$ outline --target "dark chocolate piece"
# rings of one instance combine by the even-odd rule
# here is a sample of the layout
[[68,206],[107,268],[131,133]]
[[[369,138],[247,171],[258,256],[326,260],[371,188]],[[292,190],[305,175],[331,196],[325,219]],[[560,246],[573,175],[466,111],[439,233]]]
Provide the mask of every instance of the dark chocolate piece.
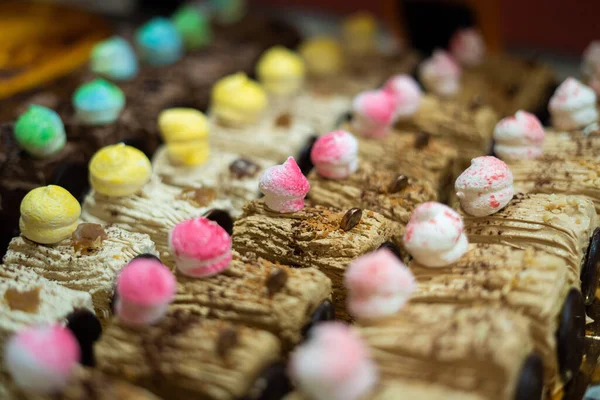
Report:
[[224,329],[220,331],[217,339],[216,350],[218,355],[222,358],[226,357],[226,356],[231,349],[237,345],[238,341],[238,333],[234,328],[230,327]]
[[531,354],[524,362],[521,371],[515,394],[515,400],[520,400],[541,399],[544,385],[543,368],[543,364],[540,356],[536,354]]
[[311,159],[311,155],[312,149],[319,136],[315,135],[309,138],[304,146],[301,150],[299,154],[297,159],[298,165],[304,175],[306,176],[310,173],[314,166]]
[[581,286],[582,294],[584,298],[586,306],[591,305],[596,296],[596,291],[598,287],[598,283],[599,277],[598,270],[600,267],[600,228],[596,228],[591,238],[584,264],[581,273]]
[[87,366],[95,366],[95,361],[93,349],[94,343],[99,339],[102,332],[102,327],[97,317],[90,311],[86,309],[77,309],[67,316],[67,328],[72,331],[80,346],[81,352],[81,364]]
[[286,372],[286,364],[283,362],[277,362],[264,370],[246,396],[243,397],[239,400],[280,400],[293,389]]
[[401,191],[406,188],[409,184],[409,180],[407,176],[400,174],[390,183],[387,190],[389,194],[397,193]]
[[227,211],[219,209],[211,209],[204,214],[204,217],[210,220],[215,222],[219,225],[230,235],[232,235],[234,222],[231,216]]
[[584,302],[581,293],[575,289],[571,289],[567,296],[561,312],[559,326],[558,330],[556,334],[559,370],[564,382],[569,382],[575,375],[579,369],[583,357],[584,349],[585,327],[586,319]]
[[140,259],[153,259],[159,261],[160,261],[160,258],[152,254],[147,253],[143,253],[145,254],[141,254],[136,256],[131,260]]
[[314,326],[321,322],[330,321],[335,319],[335,309],[333,303],[329,300],[324,300],[317,308],[314,312],[311,318],[311,321],[302,328],[302,334],[304,338],[306,338]]
[[402,261],[403,257],[401,249],[395,244],[391,242],[387,241],[380,246],[379,249],[383,249],[384,248],[390,250],[398,259]]
[[426,132],[419,132],[415,134],[414,147],[414,148],[418,149],[422,149],[426,147],[429,143],[430,138],[430,134]]
[[340,228],[345,231],[348,231],[355,227],[362,219],[362,209],[358,208],[353,208],[346,212],[342,219],[340,223]]
[[231,163],[229,167],[230,173],[237,179],[241,179],[247,177],[254,177],[258,172],[260,168],[257,164],[250,160],[243,158],[239,158]]
[[271,296],[280,291],[286,284],[288,279],[288,275],[286,271],[279,268],[275,268],[271,270],[271,271],[265,283],[269,296]]

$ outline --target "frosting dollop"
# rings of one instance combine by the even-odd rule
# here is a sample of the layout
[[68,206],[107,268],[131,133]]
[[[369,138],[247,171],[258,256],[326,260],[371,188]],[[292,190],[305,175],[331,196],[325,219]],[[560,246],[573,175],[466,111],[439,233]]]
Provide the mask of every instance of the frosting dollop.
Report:
[[282,46],[275,46],[266,51],[259,60],[256,68],[258,78],[261,83],[267,92],[279,95],[289,95],[297,93],[303,85],[306,70],[303,59],[296,53]]
[[70,237],[77,228],[81,210],[79,202],[65,189],[59,186],[51,185],[32,189],[23,199],[20,206],[20,212],[21,214],[19,224],[22,236],[37,243],[46,244],[54,244]]
[[158,66],[171,64],[179,60],[183,55],[184,47],[184,43],[176,27],[169,19],[162,17],[155,17],[147,22],[138,29],[135,34],[135,39],[140,55],[141,59],[151,65]]
[[78,121],[86,125],[105,125],[116,121],[125,104],[125,96],[119,87],[103,79],[98,78],[79,87],[75,92],[72,100],[75,111],[75,116]]
[[582,62],[581,68],[583,73],[587,78],[591,78],[600,75],[600,41],[592,41],[586,48],[583,53]]
[[176,291],[176,279],[171,271],[157,259],[140,257],[132,260],[122,270],[117,278],[115,311],[121,321],[127,325],[134,326],[151,325],[163,318],[167,311],[168,306],[172,301]]
[[558,129],[567,130],[575,130],[583,128],[598,121],[598,112],[596,106],[597,97],[594,91],[574,78],[569,77],[559,86],[551,98],[549,104],[549,109],[552,119],[553,126]]
[[344,46],[347,52],[354,56],[366,56],[375,51],[377,38],[377,22],[374,16],[367,12],[361,11],[347,16],[342,22],[342,34]]
[[344,280],[348,293],[347,304],[350,314],[360,319],[367,319],[378,318],[397,313],[408,300],[416,285],[414,277],[409,269],[389,250],[384,248],[360,257],[353,261],[346,270]]
[[16,122],[14,129],[15,138],[20,147],[33,157],[44,158],[52,155],[58,152],[65,146],[66,140],[66,135],[63,122],[56,112],[48,108],[37,105],[31,105],[26,112],[20,115]]
[[178,223],[170,232],[169,239],[170,251],[174,255],[177,267],[180,272],[187,276],[199,278],[212,276],[226,270],[229,266],[232,256],[231,248],[232,244],[230,236],[219,224],[204,217],[199,217]]
[[92,49],[90,62],[91,70],[95,73],[112,80],[120,81],[129,80],[135,77],[138,71],[138,64],[136,55],[132,46],[123,38],[119,36],[114,36],[99,43]]
[[247,0],[210,0],[210,7],[218,22],[224,24],[233,24],[241,20],[247,13]]
[[222,122],[236,126],[241,126],[250,124],[258,120],[267,107],[267,96],[265,91],[261,85],[250,79],[243,73],[238,73],[223,78],[214,85],[211,95],[211,110]]
[[426,89],[436,95],[443,97],[452,97],[459,91],[461,71],[459,66],[452,57],[444,50],[437,49],[433,53],[432,57],[423,61],[419,67],[419,73],[420,79]]
[[315,77],[320,78],[332,77],[341,72],[344,65],[344,56],[342,47],[335,38],[326,36],[319,36],[307,40],[299,47],[299,53],[304,59],[308,74]]
[[304,208],[304,199],[310,189],[310,185],[308,181],[301,171],[298,165],[293,157],[289,157],[282,165],[272,166],[264,171],[259,180],[259,189],[264,195],[264,199],[266,206],[272,210],[282,213],[290,213],[299,211]]
[[461,29],[455,32],[450,41],[449,48],[452,55],[463,65],[469,67],[479,66],[484,60],[486,50],[484,41],[479,31],[473,28],[469,28],[467,29]]
[[464,224],[460,215],[448,206],[435,202],[426,202],[415,208],[407,225],[403,239],[405,248],[417,262],[427,267],[442,267],[450,264],[461,258],[468,249],[468,241],[464,229]]
[[391,77],[384,86],[384,90],[386,91],[395,97],[396,105],[394,115],[394,120],[403,120],[408,119],[414,115],[418,111],[422,97],[422,90],[414,78],[406,74],[402,74]]
[[468,214],[477,217],[487,216],[495,213],[501,210],[512,198],[514,194],[513,179],[513,175],[509,168],[503,161],[491,156],[485,156],[476,158],[471,161],[471,166],[464,171],[457,179],[454,186],[462,208]]
[[4,365],[11,376],[16,385],[25,391],[40,394],[49,394],[59,392],[68,384],[80,358],[80,348],[77,340],[71,331],[64,327],[56,324],[31,327],[17,333],[8,340],[4,349]]
[[520,110],[513,116],[507,117],[498,122],[494,130],[494,151],[502,160],[509,161],[514,161],[522,159],[532,159],[540,157],[543,153],[542,147],[545,135],[544,128],[536,116],[524,111]]
[[206,162],[210,154],[210,147],[208,142],[209,126],[206,116],[201,112],[195,109],[187,108],[171,108],[161,112],[158,117],[158,124],[161,135],[166,143],[168,154],[172,163],[189,166],[199,165]]
[[311,160],[320,176],[331,179],[345,179],[357,170],[358,166],[358,142],[356,138],[348,132],[342,130],[338,130],[326,134],[318,138],[311,150]]
[[136,148],[121,143],[104,147],[94,154],[89,165],[89,177],[90,183],[95,191],[103,195],[116,197],[132,195],[141,189],[150,179],[152,172],[152,166],[145,154]]
[[396,109],[396,96],[384,90],[374,90],[360,93],[353,99],[353,111],[352,128],[354,132],[364,137],[383,138],[387,135],[393,122]]
[[308,340],[298,347],[291,356],[289,364],[289,371],[292,378],[302,392],[308,394],[310,399],[319,400],[356,400],[364,398],[375,386],[378,380],[378,372],[375,364],[372,360],[367,346],[352,328],[340,322],[325,322],[314,327]]
[[193,5],[184,5],[175,12],[171,18],[172,21],[183,41],[185,48],[189,50],[196,50],[208,45],[212,39],[212,34],[209,20],[206,14]]

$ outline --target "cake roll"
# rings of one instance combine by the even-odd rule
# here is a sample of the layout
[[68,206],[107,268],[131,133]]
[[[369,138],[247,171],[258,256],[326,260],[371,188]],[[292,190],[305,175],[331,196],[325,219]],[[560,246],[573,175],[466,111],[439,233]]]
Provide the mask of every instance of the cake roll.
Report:
[[564,159],[548,156],[537,159],[510,163],[510,167],[514,177],[514,185],[516,191],[524,193],[565,194],[586,197],[594,203],[597,213],[600,212],[600,192],[598,188],[600,181],[598,177],[599,170],[595,159],[588,157],[569,157]]
[[333,308],[329,299],[331,292],[331,281],[321,272],[313,268],[293,268],[277,263],[270,262],[251,253],[243,255],[234,252],[232,261],[225,271],[209,279],[196,279],[179,274],[178,278],[177,293],[171,308],[192,311],[203,317],[231,322],[268,331],[280,339],[285,350],[289,350],[302,340],[303,335],[315,321],[333,318]]
[[[355,207],[372,210],[389,219],[392,224],[397,225],[397,233],[403,236],[405,227],[414,208],[421,203],[437,199],[437,194],[432,185],[425,181],[418,180],[408,176],[377,167],[372,163],[360,161],[358,157],[358,142],[350,133],[343,131],[334,131],[319,138],[314,145],[311,153],[315,168],[308,177],[311,188],[308,197],[311,204],[340,209],[348,209]],[[392,240],[401,247],[402,238],[398,236]]]
[[296,267],[314,267],[325,273],[332,280],[333,300],[337,318],[348,318],[344,307],[345,293],[343,286],[343,274],[348,263],[354,258],[388,244],[399,235],[398,226],[382,215],[368,209],[352,208],[348,210],[341,210],[320,206],[308,206],[296,212],[280,213],[268,207],[263,199],[247,203],[244,213],[235,223],[232,237],[234,250],[242,254],[253,253],[270,261]]
[[532,247],[521,249],[502,244],[471,244],[466,252],[459,260],[444,267],[432,268],[423,265],[414,260],[409,266],[417,282],[417,288],[411,298],[411,303],[434,304],[442,303],[463,306],[478,304],[511,310],[526,317],[530,323],[530,333],[535,349],[543,360],[546,387],[552,392],[559,389],[577,373],[583,354],[583,338],[585,334],[585,309],[581,293],[576,289],[579,277],[572,275],[564,260]]
[[178,108],[163,111],[158,118],[160,131],[167,144],[160,147],[153,158],[153,173],[168,185],[182,188],[213,189],[218,197],[230,199],[233,207],[232,214],[238,217],[245,202],[258,198],[257,186],[259,177],[266,168],[275,165],[274,161],[216,149],[210,147],[209,142],[208,122],[203,113],[194,109]]
[[[50,280],[38,275],[30,269],[11,265],[0,265],[0,293],[3,300],[0,304],[1,315],[0,324],[0,348],[4,349],[4,344],[11,335],[29,326],[53,323],[67,325],[71,317],[79,310],[88,310],[92,315],[94,311],[91,295],[87,292],[70,289]],[[1,362],[0,370],[4,369]]]
[[463,167],[468,166],[472,158],[488,154],[491,150],[493,130],[498,119],[497,115],[490,107],[476,103],[465,105],[456,101],[438,98],[430,95],[425,95],[422,99],[418,110],[413,118],[407,122],[400,123],[397,127],[401,129],[406,128],[425,132],[439,138],[455,148],[458,152]]
[[98,400],[160,400],[158,397],[148,391],[117,378],[111,377],[93,369],[83,368],[77,368],[67,385],[60,392],[51,394],[37,394],[28,392],[18,388],[9,377],[0,374],[0,391],[0,395],[4,395],[6,399],[17,400],[79,400],[87,398],[92,398]]
[[596,157],[600,148],[600,130],[595,130],[586,135],[579,131],[571,132],[561,132],[550,129],[546,129],[546,133],[543,145],[543,151],[544,155],[564,158],[579,157]]
[[582,291],[587,303],[597,287],[597,279],[588,279],[588,274],[595,275],[595,261],[590,259],[587,253],[593,233],[598,226],[598,220],[593,203],[586,198],[560,194],[524,194],[518,193],[501,211],[486,217],[475,217],[464,214],[465,228],[469,241],[474,243],[505,244],[518,248],[531,246],[562,258],[570,270],[570,276],[574,277],[581,276]]
[[211,213],[216,218],[225,218],[223,223],[231,225],[231,201],[218,199],[214,190],[207,188],[179,188],[163,184],[158,179],[151,179],[151,164],[145,155],[138,150],[129,146],[121,144],[103,148],[95,155],[90,164],[90,179],[93,189],[86,197],[82,205],[81,219],[86,222],[106,225],[113,224],[125,230],[149,235],[163,261],[172,263],[168,247],[168,236],[170,229],[183,220]]
[[3,261],[9,267],[26,269],[67,288],[89,293],[92,297],[94,308],[101,321],[107,321],[111,314],[110,305],[114,289],[114,281],[121,268],[137,255],[157,252],[155,246],[148,235],[130,232],[111,225],[104,227],[97,224],[83,223],[78,225],[72,236],[53,244],[43,244],[37,243],[22,235],[12,239]]
[[273,373],[274,366],[279,361],[281,346],[277,338],[267,331],[250,328],[229,322],[207,319],[192,310],[169,310],[163,319],[151,326],[131,328],[117,320],[106,329],[95,349],[98,370],[108,375],[121,377],[132,383],[143,387],[162,397],[172,399],[198,398],[231,400],[273,389],[272,385],[279,384],[284,371],[279,372],[278,380]]
[[358,325],[360,336],[368,345],[382,382],[406,381],[444,386],[459,392],[463,391],[487,399],[525,399],[540,398],[542,394],[543,373],[541,360],[535,352],[529,333],[530,324],[526,317],[502,308],[445,304],[409,304],[396,314],[378,319],[362,321]]

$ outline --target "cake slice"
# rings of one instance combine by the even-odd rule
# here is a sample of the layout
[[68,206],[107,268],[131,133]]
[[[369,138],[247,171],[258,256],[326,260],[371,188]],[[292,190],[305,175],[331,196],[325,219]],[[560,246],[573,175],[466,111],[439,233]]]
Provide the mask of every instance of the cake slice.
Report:
[[454,147],[424,132],[412,133],[405,131],[397,131],[398,134],[391,134],[382,139],[375,139],[359,137],[359,159],[404,175],[430,182],[438,194],[439,201],[446,201],[452,189],[454,179],[459,172],[458,153]]
[[[360,321],[359,332],[363,340],[369,345],[371,354],[377,365],[381,381],[392,382],[396,380],[445,386],[455,391],[462,391],[491,400],[499,399],[534,398],[541,395],[542,367],[540,359],[534,352],[529,333],[530,324],[525,317],[501,308],[447,304],[409,304],[396,314],[367,322]],[[523,390],[526,386],[538,384],[537,388]],[[526,392],[525,396],[516,394]]]
[[57,283],[42,277],[25,268],[7,265],[0,265],[0,295],[3,299],[0,303],[0,348],[4,347],[5,341],[13,334],[29,326],[34,325],[57,322],[66,324],[67,320],[71,313],[79,309],[86,309],[93,312],[92,298],[88,293],[63,287]]
[[224,272],[208,279],[195,279],[178,274],[178,290],[171,308],[192,311],[201,316],[240,324],[268,331],[277,336],[282,342],[284,349],[288,350],[301,341],[304,331],[308,329],[313,322],[324,318],[328,319],[333,317],[329,298],[331,294],[331,281],[321,272],[313,268],[292,268],[257,257],[249,252],[243,256],[234,252],[233,260]]
[[161,397],[174,399],[195,398],[230,400],[241,398],[268,386],[275,382],[261,380],[261,375],[279,360],[280,344],[275,336],[265,331],[245,327],[228,322],[206,319],[191,310],[172,310],[156,325],[139,328],[128,328],[117,320],[107,328],[95,348],[98,369],[108,375],[122,377],[132,383],[145,387]]
[[[577,372],[583,355],[583,339],[585,332],[585,310],[581,293],[574,288],[578,286],[579,276],[573,275],[564,260],[531,247],[523,250],[500,244],[471,244],[466,254],[456,262],[442,268],[429,268],[412,260],[410,267],[417,281],[417,289],[411,298],[411,303],[435,304],[440,303],[464,306],[479,304],[483,307],[498,307],[511,310],[526,317],[530,322],[531,336],[535,349],[542,358],[545,370],[545,383],[550,389],[559,388]],[[563,379],[559,378],[559,368]]]
[[492,138],[495,125],[499,119],[496,113],[489,107],[474,103],[470,105],[465,105],[456,101],[446,100],[429,95],[424,95],[419,108],[414,117],[407,122],[401,122],[396,126],[401,130],[423,131],[435,137],[440,138],[458,151],[462,167],[468,167],[472,158],[488,154],[491,150]]
[[361,162],[357,170],[344,179],[329,179],[320,175],[317,168],[308,177],[311,187],[308,198],[312,204],[341,209],[348,209],[355,207],[372,210],[382,215],[395,225],[399,236],[393,238],[394,242],[401,246],[404,229],[414,208],[419,204],[428,201],[437,200],[437,194],[430,183],[385,169],[377,168],[373,163]]
[[240,215],[244,204],[248,201],[258,198],[258,180],[261,174],[267,167],[275,165],[274,161],[263,159],[258,157],[246,156],[244,152],[238,154],[226,151],[214,150],[205,162],[194,166],[174,165],[169,157],[167,146],[162,146],[157,151],[152,161],[154,173],[166,184],[183,189],[195,188],[199,189],[204,188],[213,189],[218,197],[230,200],[232,204],[231,213],[235,218]]
[[514,184],[516,192],[529,193],[562,194],[577,195],[589,198],[595,204],[596,212],[600,212],[600,190],[597,186],[600,184],[598,163],[594,158],[586,157],[569,157],[562,159],[555,157],[548,156],[538,159],[510,163],[510,168],[514,177]]
[[110,304],[114,289],[114,281],[121,268],[137,255],[156,252],[155,246],[148,235],[130,232],[111,225],[104,227],[93,224],[80,224],[77,230],[72,237],[55,244],[48,245],[36,243],[22,236],[14,237],[4,258],[4,263],[10,268],[27,270],[67,288],[88,293],[92,296],[93,304],[97,314],[101,320],[105,321],[111,316]]
[[295,212],[287,213],[276,212],[268,208],[263,200],[248,202],[244,209],[244,214],[235,222],[233,234],[233,248],[241,254],[252,253],[270,261],[296,267],[313,267],[322,271],[332,280],[334,304],[338,318],[348,318],[345,309],[345,291],[343,287],[343,274],[350,261],[363,254],[375,250],[399,235],[399,228],[384,216],[371,210],[355,208],[348,210],[341,210],[320,206],[310,206]]
[[97,400],[160,400],[159,398],[146,390],[126,382],[117,378],[113,378],[93,369],[82,368],[78,368],[70,379],[69,383],[60,393],[50,394],[34,394],[25,392],[17,387],[8,376],[0,373],[0,394],[11,400],[78,400],[91,398]]
[[503,209],[496,213],[485,217],[474,217],[463,213],[465,230],[471,243],[504,244],[523,249],[530,246],[547,252],[563,259],[570,270],[570,276],[580,276],[582,281],[582,292],[587,302],[593,299],[598,278],[589,278],[596,275],[595,256],[588,258],[587,253],[594,230],[598,227],[598,219],[593,203],[584,197],[558,194],[517,194]]

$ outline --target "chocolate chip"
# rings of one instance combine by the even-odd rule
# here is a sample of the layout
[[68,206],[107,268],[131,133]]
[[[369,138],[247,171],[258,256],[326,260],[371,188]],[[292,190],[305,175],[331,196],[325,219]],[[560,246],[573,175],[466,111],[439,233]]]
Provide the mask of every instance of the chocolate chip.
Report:
[[229,327],[220,331],[217,339],[216,348],[217,354],[223,359],[231,349],[237,345],[238,341],[238,334],[235,328]]
[[408,177],[402,174],[400,174],[389,184],[388,189],[387,188],[388,193],[397,193],[408,187],[409,183],[409,181]]
[[422,149],[426,147],[429,143],[430,138],[430,134],[426,132],[420,132],[415,134],[414,147],[417,149]]
[[362,209],[358,208],[353,208],[346,212],[342,219],[340,224],[340,228],[345,231],[348,231],[355,227],[360,221],[362,217]]
[[283,128],[288,128],[291,126],[292,122],[292,117],[289,113],[285,113],[280,115],[276,118],[275,123],[276,127]]
[[231,216],[228,211],[217,209],[211,209],[204,214],[204,217],[210,220],[216,222],[220,226],[231,236],[233,232],[233,227],[234,223]]
[[312,149],[318,137],[317,135],[312,135],[306,142],[304,146],[301,150],[298,156],[297,161],[299,167],[304,175],[307,176],[313,168],[314,166],[312,162],[311,155]]
[[286,271],[282,269],[278,268],[271,269],[271,271],[269,276],[266,281],[265,285],[270,296],[271,296],[281,290],[285,285],[288,279],[288,275]]
[[241,179],[247,177],[253,177],[259,172],[260,166],[250,160],[243,158],[239,158],[232,162],[229,167],[229,170],[233,176],[237,179]]
[[95,364],[93,348],[95,342],[99,339],[102,332],[102,327],[97,317],[90,310],[84,309],[77,309],[67,316],[67,328],[72,331],[80,346],[81,352],[81,364],[88,366],[94,366]]
[[568,382],[578,371],[583,357],[585,344],[585,326],[586,322],[585,307],[582,295],[577,289],[571,289],[568,294],[564,303],[559,319],[559,326],[556,335],[559,370],[564,382]]
[[395,244],[389,241],[385,241],[379,248],[380,249],[384,249],[384,248],[390,251],[396,256],[398,260],[403,261],[403,256],[402,252],[399,247]]
[[532,354],[526,358],[521,368],[517,385],[515,399],[516,400],[541,399],[544,386],[544,378],[543,363],[538,354]]
[[140,259],[150,259],[160,261],[160,258],[155,255],[147,253],[143,253],[145,254],[141,254],[136,256],[131,260]]

